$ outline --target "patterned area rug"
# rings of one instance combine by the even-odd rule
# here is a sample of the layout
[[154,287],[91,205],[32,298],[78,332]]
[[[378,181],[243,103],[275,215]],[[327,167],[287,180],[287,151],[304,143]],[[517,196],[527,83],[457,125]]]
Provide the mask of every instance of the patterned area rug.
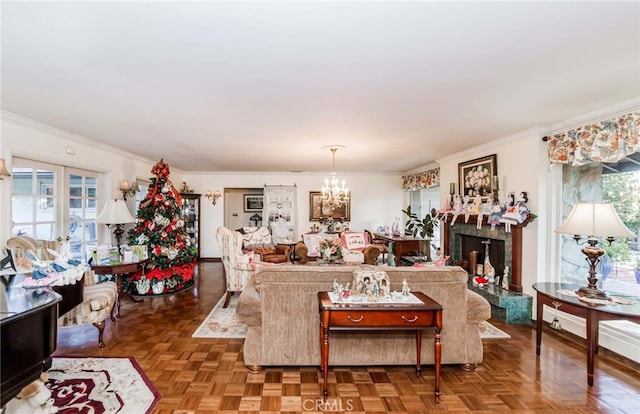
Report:
[[[197,328],[192,337],[207,338],[246,338],[247,327],[238,321],[236,315],[236,307],[238,295],[232,296],[228,308],[222,308],[225,297],[224,295],[205,319],[201,325]],[[496,339],[511,338],[510,335],[485,321],[479,325],[481,339]]]
[[51,391],[59,414],[85,413],[98,414],[106,413],[135,414],[150,413],[160,398],[160,394],[151,383],[133,357],[125,358],[97,358],[55,357],[48,372],[49,380],[46,385]]
[[480,335],[481,339],[496,339],[511,338],[511,336],[505,332],[499,329],[492,325],[488,322],[484,321],[479,325]]
[[239,294],[233,295],[227,308],[223,308],[224,301],[226,296],[226,293],[219,301],[200,326],[199,326],[191,337],[206,338],[246,338],[247,326],[239,322],[236,315],[236,306]]

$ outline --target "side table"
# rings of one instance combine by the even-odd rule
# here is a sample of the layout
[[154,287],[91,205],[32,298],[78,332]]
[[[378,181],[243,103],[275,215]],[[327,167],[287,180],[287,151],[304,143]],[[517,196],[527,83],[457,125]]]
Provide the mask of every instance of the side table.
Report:
[[96,274],[103,275],[114,275],[116,278],[116,282],[118,290],[118,294],[116,300],[116,316],[120,318],[120,297],[123,296],[134,302],[138,303],[143,301],[143,299],[134,297],[130,292],[123,290],[122,284],[123,278],[138,271],[144,271],[144,265],[147,260],[137,262],[107,265],[92,265],[91,268]]
[[328,394],[327,386],[329,358],[329,331],[357,331],[390,330],[402,331],[413,330],[416,335],[416,376],[420,377],[421,367],[420,357],[421,349],[422,331],[427,328],[435,328],[434,348],[435,380],[435,401],[439,404],[440,388],[441,345],[442,315],[443,307],[420,291],[411,293],[423,303],[418,304],[410,303],[368,303],[364,304],[356,303],[333,303],[330,298],[328,292],[318,292],[320,323],[321,368],[323,379],[323,397],[326,401]]
[[540,357],[543,317],[543,304],[548,306],[573,315],[585,318],[586,322],[587,364],[587,386],[593,386],[594,376],[594,359],[598,351],[599,322],[609,320],[628,320],[640,324],[640,297],[633,298],[635,304],[623,305],[614,304],[608,305],[596,305],[583,302],[577,298],[561,294],[561,290],[575,290],[580,289],[578,285],[558,283],[537,283],[532,286],[537,291],[536,300],[537,307],[536,322],[536,355]]

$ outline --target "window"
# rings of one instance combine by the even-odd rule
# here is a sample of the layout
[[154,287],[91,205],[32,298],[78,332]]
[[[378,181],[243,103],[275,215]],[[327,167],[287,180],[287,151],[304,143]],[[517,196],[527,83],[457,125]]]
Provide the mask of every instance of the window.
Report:
[[98,227],[95,221],[98,198],[97,191],[100,173],[81,170],[19,158],[15,157],[13,161],[12,173],[13,177],[12,202],[12,236],[24,235],[44,240],[53,240],[57,238],[69,238],[71,249],[77,259],[86,260],[89,251],[98,244]]
[[[629,229],[637,235],[640,230],[640,200],[637,196],[640,192],[640,153],[637,153],[615,164],[594,163],[579,167],[563,166],[563,192],[565,200],[596,201],[611,202],[622,220]],[[615,240],[610,246],[604,245],[605,254],[597,270],[599,282],[605,291],[640,295],[640,280],[636,278],[636,269],[640,268],[640,252],[637,238]],[[583,255],[573,239],[569,236],[563,236],[560,281],[567,283],[585,284],[588,276],[588,266]]]
[[66,169],[66,182],[68,190],[68,214],[64,217],[68,217],[69,221],[68,225],[71,251],[73,252],[75,257],[86,260],[91,251],[97,246],[97,224],[95,220],[97,215],[97,191],[98,173],[73,169]]
[[58,202],[58,178],[62,173],[62,168],[55,166],[16,158],[13,163],[12,174],[13,193],[12,200],[12,235],[16,236],[20,235],[29,236],[37,239],[52,240],[59,236],[56,225],[59,219]]
[[[440,187],[433,187],[426,189],[418,190],[409,192],[411,209],[417,216],[422,218],[434,208],[439,211],[440,207]],[[440,232],[437,227],[434,230],[434,236],[432,240],[432,246],[431,257],[435,258],[436,248],[440,247]],[[407,218],[405,214],[402,218],[402,223],[406,222]]]

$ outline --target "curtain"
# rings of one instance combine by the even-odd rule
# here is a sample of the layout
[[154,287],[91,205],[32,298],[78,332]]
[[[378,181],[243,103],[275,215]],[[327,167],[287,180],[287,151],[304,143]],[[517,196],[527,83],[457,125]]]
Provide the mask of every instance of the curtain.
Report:
[[440,168],[438,167],[436,168],[416,173],[411,175],[403,176],[403,180],[402,189],[405,191],[416,191],[440,186]]
[[265,186],[264,190],[263,219],[271,232],[273,242],[277,244],[290,244],[296,242],[298,238],[297,224],[297,204],[296,185],[292,186]]
[[588,125],[543,138],[548,142],[548,155],[551,162],[580,166],[593,162],[617,162],[629,155],[640,151],[639,133],[640,129],[640,112],[634,112],[615,118]]

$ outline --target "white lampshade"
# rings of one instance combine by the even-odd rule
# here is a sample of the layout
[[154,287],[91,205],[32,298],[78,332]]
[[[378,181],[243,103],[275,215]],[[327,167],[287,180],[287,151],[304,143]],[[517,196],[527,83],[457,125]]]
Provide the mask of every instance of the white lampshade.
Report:
[[108,200],[105,204],[102,210],[95,220],[99,223],[106,224],[122,224],[134,222],[134,218],[130,213],[124,201],[116,199],[114,200]]
[[598,237],[634,237],[634,235],[624,224],[619,217],[611,203],[602,203],[589,202],[587,203],[576,203],[565,221],[554,231],[558,233]]

